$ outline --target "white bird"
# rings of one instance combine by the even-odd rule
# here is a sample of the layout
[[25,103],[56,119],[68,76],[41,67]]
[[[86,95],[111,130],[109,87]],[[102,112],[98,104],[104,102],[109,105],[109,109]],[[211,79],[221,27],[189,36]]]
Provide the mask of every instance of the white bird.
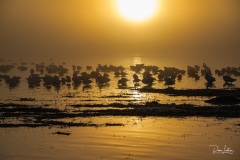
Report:
[[118,86],[126,86],[127,84],[128,79],[126,78],[120,78],[122,79],[118,80]]
[[132,81],[137,83],[141,81],[136,73],[135,75],[134,73],[133,78],[135,79]]
[[206,74],[205,76],[205,80],[206,79],[208,83],[214,83],[212,82],[216,81],[216,79],[210,75]]
[[179,81],[182,80],[182,76],[183,75],[179,74],[178,73],[177,78]]
[[92,80],[88,79],[83,79],[82,81],[84,85],[88,85],[92,83]]
[[174,79],[170,77],[166,77],[165,79],[164,77],[165,85],[167,85],[168,86],[176,84],[175,83],[175,79]]
[[236,81],[236,79],[231,77],[227,75],[226,75],[222,77],[224,78],[222,79],[226,82],[224,83],[231,83],[235,81]]

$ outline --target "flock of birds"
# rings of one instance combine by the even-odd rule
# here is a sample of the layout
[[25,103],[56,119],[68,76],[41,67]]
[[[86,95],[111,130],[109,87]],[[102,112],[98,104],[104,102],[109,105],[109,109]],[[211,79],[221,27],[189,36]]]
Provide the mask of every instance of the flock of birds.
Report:
[[[84,69],[80,66],[76,65],[72,65],[72,76],[68,75],[70,71],[68,68],[64,67],[65,63],[61,65],[56,65],[53,63],[46,65],[44,63],[38,64],[31,63],[32,68],[28,77],[26,78],[29,86],[33,87],[38,86],[42,83],[46,86],[51,86],[72,85],[78,86],[81,84],[88,86],[92,84],[94,79],[98,86],[103,86],[108,84],[111,80],[108,73],[113,72],[115,77],[119,77],[118,84],[117,82],[119,88],[126,87],[129,80],[127,77],[128,73],[126,72],[124,67],[120,66],[108,65],[103,65],[99,64],[94,70],[92,66],[86,66],[86,71],[81,71]],[[204,62],[201,68],[199,65],[191,66],[187,66],[187,70],[183,70],[173,67],[165,67],[162,69],[156,66],[152,65],[150,66],[142,64],[137,64],[133,66],[130,66],[130,70],[134,72],[132,76],[132,80],[135,88],[141,85],[141,83],[150,87],[156,80],[163,81],[165,85],[169,87],[175,84],[176,80],[181,81],[183,75],[187,74],[188,77],[192,77],[197,81],[203,76],[205,77],[206,83],[208,87],[212,86],[216,80],[212,73],[211,69]],[[12,69],[16,67],[19,71],[24,71],[28,70],[27,63],[22,63],[17,67],[17,63],[4,65],[0,65],[0,73],[0,82],[5,80],[5,83],[12,87],[16,86],[21,82],[21,77],[17,76],[9,76],[7,73]],[[231,86],[234,81],[235,83],[236,79],[231,76],[240,76],[240,68],[232,67],[227,67],[220,70],[215,70],[215,74],[222,77],[225,83],[223,84]]]

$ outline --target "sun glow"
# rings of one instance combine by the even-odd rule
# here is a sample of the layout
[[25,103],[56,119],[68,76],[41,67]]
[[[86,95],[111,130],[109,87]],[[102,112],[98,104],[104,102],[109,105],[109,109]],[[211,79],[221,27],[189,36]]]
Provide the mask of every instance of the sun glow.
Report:
[[136,22],[140,22],[148,20],[149,18],[153,16],[156,11],[157,7],[157,0],[117,0],[117,6],[119,11],[121,15],[122,16],[126,19],[130,21]]

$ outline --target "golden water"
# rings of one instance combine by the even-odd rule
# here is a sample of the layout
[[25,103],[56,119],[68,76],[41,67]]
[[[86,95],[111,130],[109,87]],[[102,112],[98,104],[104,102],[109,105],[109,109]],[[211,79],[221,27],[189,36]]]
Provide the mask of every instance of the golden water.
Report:
[[[21,72],[15,68],[8,74],[11,75],[21,76],[21,81],[19,85],[14,88],[10,88],[4,81],[0,82],[0,87],[1,93],[0,98],[0,102],[11,102],[17,100],[21,98],[33,98],[37,100],[33,103],[44,104],[42,103],[51,104],[57,104],[57,106],[61,106],[66,104],[70,104],[81,103],[81,104],[88,103],[100,104],[119,103],[126,104],[130,102],[135,103],[143,104],[148,101],[159,101],[160,103],[169,104],[173,103],[177,104],[181,104],[186,103],[197,105],[209,105],[203,102],[210,97],[190,97],[180,96],[176,97],[163,94],[153,93],[141,93],[135,90],[129,89],[119,89],[117,83],[120,78],[119,77],[115,77],[113,72],[108,73],[110,77],[111,81],[106,87],[99,88],[94,79],[92,85],[87,88],[82,84],[78,87],[62,85],[60,88],[53,87],[49,88],[44,87],[41,82],[41,86],[30,88],[28,86],[26,78],[28,77],[30,71],[25,71]],[[173,87],[176,89],[202,89],[206,88],[206,81],[203,76],[197,81],[184,75],[182,81],[176,81],[176,83]],[[129,80],[127,83],[129,88],[134,88],[134,85],[132,76],[134,72],[129,70],[129,66],[126,66],[127,77]],[[214,88],[222,89],[227,87],[223,86],[224,82],[222,78],[214,75],[217,79],[214,83]],[[152,86],[152,88],[156,88],[163,89],[168,87],[165,86],[163,81],[158,81],[157,75],[155,75],[156,80]],[[234,77],[238,79],[234,84],[233,88],[240,88],[240,81],[239,77]],[[69,71],[68,75],[72,76],[71,64],[67,65],[70,71]],[[141,62],[138,58],[133,63]],[[34,68],[34,65],[29,65],[29,69]],[[114,96],[116,97],[106,98],[108,96]],[[140,73],[139,76],[141,79],[142,73]],[[140,87],[145,87],[142,83]],[[83,68],[82,72],[86,70]],[[90,73],[92,71],[86,71]],[[183,67],[182,69],[187,69]],[[86,67],[82,66],[84,68]]]
[[[83,127],[61,128],[12,128],[14,129],[4,128],[0,129],[0,160],[11,159],[25,160],[28,159],[54,159],[58,160],[73,159],[82,159],[86,160],[97,159],[103,160],[122,159],[149,160],[166,159],[174,160],[178,159],[189,160],[193,159],[236,160],[240,157],[240,133],[239,126],[234,125],[240,123],[240,119],[231,119],[219,120],[212,118],[168,118],[156,118],[150,117],[146,118],[134,117],[102,117],[90,119],[95,123],[104,121],[113,122],[123,121],[127,125],[119,127]],[[218,145],[221,150],[225,145],[234,150],[233,154],[213,154],[213,148],[208,145]],[[69,132],[72,134],[68,136],[51,134],[57,131]]]
[[[58,160],[61,159],[98,159],[102,160],[119,159],[136,159],[140,160],[159,159],[215,159],[219,160],[223,159],[234,160],[240,158],[240,130],[239,126],[240,122],[239,118],[225,119],[187,117],[179,119],[178,118],[134,117],[93,117],[70,119],[72,121],[98,124],[109,123],[123,123],[125,126],[105,127],[92,127],[48,128],[44,127],[36,128],[0,128],[0,160],[9,159],[54,159]],[[119,78],[114,77],[113,73],[109,73],[111,81],[107,87],[99,88],[94,81],[89,88],[84,89],[83,84],[78,87],[64,85],[59,88],[52,87],[48,88],[42,86],[31,88],[28,87],[26,78],[30,72],[21,72],[14,68],[9,74],[23,77],[18,87],[11,88],[2,81],[0,84],[0,103],[6,103],[27,104],[40,106],[48,104],[52,107],[63,109],[72,109],[67,105],[78,104],[102,104],[119,103],[124,104],[133,103],[144,104],[149,101],[157,101],[164,104],[180,104],[207,105],[204,101],[210,97],[199,97],[169,96],[164,94],[154,93],[142,93],[136,90],[128,89],[119,89],[117,85]],[[199,89],[206,88],[204,76],[198,81],[183,75],[182,81],[176,81],[174,89]],[[217,145],[222,149],[225,145],[234,150],[234,154],[213,154],[213,148],[208,145]],[[125,64],[128,80],[129,78],[128,87],[133,87],[132,78],[133,72],[129,70],[129,65]],[[214,76],[218,79],[215,83],[215,88],[223,88],[223,81],[221,77]],[[166,88],[163,82],[156,81],[152,87],[155,88]],[[57,131],[68,132],[72,134],[68,136],[51,134]],[[131,65],[142,63],[141,58],[136,58],[132,61]],[[18,101],[22,98],[31,98],[36,99],[33,101]],[[237,76],[236,88],[240,86],[240,80]],[[34,66],[29,65],[29,68],[34,68]],[[72,64],[68,64],[69,69]],[[71,71],[67,74],[72,75]],[[179,69],[187,69],[183,67]],[[1,123],[6,123],[2,120]],[[9,120],[14,121],[15,119]]]

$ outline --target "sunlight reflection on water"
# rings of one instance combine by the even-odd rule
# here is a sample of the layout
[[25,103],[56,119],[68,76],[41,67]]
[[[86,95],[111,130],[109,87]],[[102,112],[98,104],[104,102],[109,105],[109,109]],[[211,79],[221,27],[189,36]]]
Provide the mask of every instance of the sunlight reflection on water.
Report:
[[[100,89],[97,88],[96,84],[93,84],[91,89],[83,91],[82,86],[75,88],[71,87],[63,86],[57,91],[54,87],[47,89],[42,86],[36,88],[28,89],[26,82],[22,82],[17,88],[9,89],[4,83],[0,86],[2,93],[3,93],[0,98],[2,102],[18,100],[21,98],[34,98],[38,101],[49,103],[49,102],[60,103],[99,103],[104,104],[116,102],[125,103],[129,101],[136,102],[143,104],[147,101],[159,101],[162,103],[174,103],[178,104],[187,103],[201,105],[204,103],[203,100],[207,99],[203,97],[197,98],[193,97],[179,96],[178,97],[165,95],[166,94],[150,93],[142,93],[138,91],[134,90],[124,89],[118,89],[117,86],[116,81],[112,81],[109,87]],[[160,88],[165,87],[160,82],[152,87]],[[175,88],[181,85],[181,90],[183,85],[176,84]],[[193,85],[193,88],[197,86],[198,85]],[[183,81],[179,83],[184,83]],[[200,87],[203,88],[205,87]]]
[[[233,118],[229,119],[199,118],[195,117],[177,118],[142,117],[94,116],[88,117],[60,118],[56,121],[94,124],[98,125],[94,127],[71,127],[61,128],[55,127],[23,128],[0,128],[0,159],[106,159],[178,159],[180,158],[189,160],[197,157],[200,159],[227,159],[235,159],[240,156],[238,151],[239,149],[239,119]],[[207,105],[204,101],[210,97],[169,96],[165,94],[155,93],[144,93],[136,90],[132,78],[134,72],[130,70],[129,64],[133,65],[145,63],[141,57],[135,57],[130,63],[125,65],[128,79],[127,88],[119,88],[117,84],[120,77],[115,77],[113,72],[108,73],[111,80],[109,84],[100,86],[94,81],[90,86],[62,85],[58,87],[51,86],[46,88],[41,82],[40,86],[30,88],[27,83],[26,77],[29,75],[29,71],[20,72],[15,68],[8,74],[22,77],[20,84],[14,88],[10,88],[4,81],[0,82],[0,103],[27,104],[41,106],[49,106],[53,108],[67,109],[70,112],[78,111],[82,112],[89,109],[94,110],[116,109],[111,106],[107,108],[101,107],[88,107],[84,106],[76,108],[68,105],[81,104],[109,104],[113,103],[122,104],[144,104],[150,101],[156,101],[163,104],[182,104]],[[184,75],[182,81],[176,81],[174,89],[206,89],[204,77],[197,81]],[[215,144],[221,146],[227,145],[237,151],[232,155],[212,155],[212,148],[208,147]],[[24,117],[12,118],[0,122],[5,123],[23,123]],[[151,88],[163,89],[167,88],[162,81],[156,80]],[[217,80],[214,88],[223,89],[223,81],[221,77],[215,76]],[[68,136],[64,136],[51,134],[60,130],[72,133]],[[120,123],[125,125],[123,126],[107,127],[103,125],[105,123]],[[239,77],[237,77],[236,87],[240,86]],[[73,75],[71,69],[67,75]],[[141,82],[139,88],[145,87]],[[35,68],[32,64],[28,68]],[[143,77],[141,71],[139,78]],[[71,63],[66,67],[71,68]],[[156,79],[158,75],[153,75]],[[120,110],[123,108],[116,108]]]
[[[37,101],[31,101],[32,104],[37,103],[56,104],[59,106],[63,106],[67,104],[73,104],[77,103],[88,104],[98,104],[121,103],[121,104],[136,103],[143,104],[148,101],[158,101],[165,104],[165,103],[169,104],[173,103],[178,104],[183,104],[187,103],[197,105],[208,105],[203,102],[208,98],[204,97],[170,96],[165,94],[153,93],[142,93],[136,90],[131,90],[135,88],[147,87],[143,84],[141,82],[139,86],[135,86],[133,80],[132,76],[134,72],[130,70],[129,65],[126,65],[126,70],[127,74],[126,77],[129,81],[127,83],[127,89],[121,88],[118,87],[118,81],[121,77],[115,77],[113,72],[108,73],[111,80],[109,84],[104,86],[98,86],[94,79],[92,84],[88,86],[84,86],[82,83],[80,86],[68,85],[62,85],[58,87],[51,86],[47,87],[44,86],[42,82],[40,86],[30,88],[28,87],[26,78],[29,74],[29,71],[20,71],[15,68],[8,74],[11,75],[22,76],[19,86],[13,88],[9,88],[9,86],[2,81],[0,84],[0,91],[5,94],[1,94],[0,99],[1,102],[9,102],[18,100],[22,98],[33,98]],[[186,75],[184,75],[181,81],[176,81],[176,83],[173,87],[176,89],[202,89],[206,88],[204,76],[201,76],[200,80],[196,81]],[[151,88],[165,89],[168,86],[165,86],[163,81],[158,81],[157,75],[152,75],[156,79]],[[215,75],[216,79],[218,79],[214,83],[214,88],[222,89],[224,82],[222,78]],[[141,64],[144,63],[142,57],[134,57],[131,61],[131,65]],[[64,65],[69,69],[68,75],[72,76],[72,64],[68,64]],[[234,87],[240,87],[240,82],[239,77],[234,77],[238,79],[237,80]],[[28,65],[28,69],[34,68],[34,65]],[[139,75],[139,78],[142,79],[143,70]],[[82,72],[86,70],[84,69],[80,71]],[[88,73],[92,72],[91,71],[86,71]],[[87,66],[81,66],[85,68]],[[182,69],[187,69],[185,68],[179,68]]]
[[[85,120],[95,123],[110,122],[123,122],[127,125],[123,127],[82,127],[60,128],[21,128],[7,129],[1,128],[1,145],[0,156],[1,160],[14,158],[21,159],[104,159],[108,160],[113,159],[140,159],[144,160],[153,159],[184,159],[189,160],[198,157],[198,159],[216,159],[220,160],[229,159],[234,160],[240,156],[239,147],[239,129],[234,124],[239,124],[239,119],[233,119],[219,120],[212,118],[163,118],[151,117],[147,118],[135,117],[106,117],[94,118]],[[213,155],[212,150],[208,145],[219,145],[221,148],[225,145],[235,150],[233,155]],[[51,134],[57,131],[62,131],[72,133],[68,136]]]

